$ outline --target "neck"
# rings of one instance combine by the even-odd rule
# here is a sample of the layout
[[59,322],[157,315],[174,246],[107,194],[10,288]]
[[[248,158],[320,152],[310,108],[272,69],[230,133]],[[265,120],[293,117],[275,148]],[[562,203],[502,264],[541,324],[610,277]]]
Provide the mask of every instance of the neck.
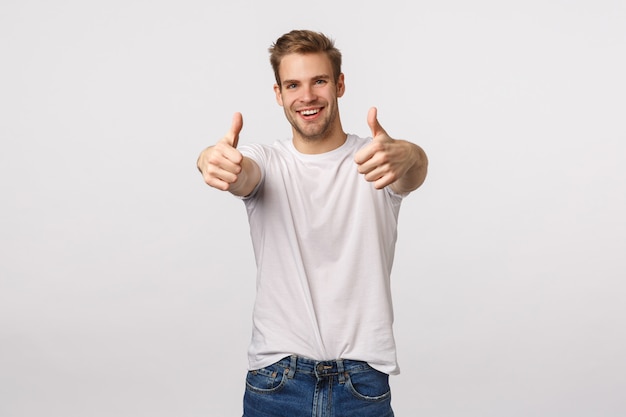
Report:
[[293,142],[295,148],[300,152],[306,154],[319,154],[328,152],[338,148],[344,144],[347,138],[347,134],[341,131],[325,138],[304,138],[294,133]]

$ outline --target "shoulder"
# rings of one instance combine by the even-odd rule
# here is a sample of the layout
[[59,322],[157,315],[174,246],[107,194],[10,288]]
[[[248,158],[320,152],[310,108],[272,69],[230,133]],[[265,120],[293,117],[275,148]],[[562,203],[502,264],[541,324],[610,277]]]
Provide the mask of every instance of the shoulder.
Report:
[[350,150],[351,153],[355,153],[362,148],[372,142],[372,137],[361,137],[357,135],[353,134],[348,134],[346,142],[346,148]]

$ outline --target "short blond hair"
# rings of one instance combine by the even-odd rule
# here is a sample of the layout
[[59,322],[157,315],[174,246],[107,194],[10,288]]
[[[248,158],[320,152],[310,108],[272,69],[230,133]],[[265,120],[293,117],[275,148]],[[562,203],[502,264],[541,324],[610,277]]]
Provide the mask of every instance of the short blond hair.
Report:
[[333,40],[322,33],[308,30],[292,30],[276,40],[269,49],[270,55],[270,62],[272,66],[277,84],[281,85],[279,73],[279,68],[282,58],[289,54],[296,53],[300,54],[317,53],[325,53],[330,60],[333,71],[334,82],[337,82],[341,72],[342,56],[340,51],[335,46]]

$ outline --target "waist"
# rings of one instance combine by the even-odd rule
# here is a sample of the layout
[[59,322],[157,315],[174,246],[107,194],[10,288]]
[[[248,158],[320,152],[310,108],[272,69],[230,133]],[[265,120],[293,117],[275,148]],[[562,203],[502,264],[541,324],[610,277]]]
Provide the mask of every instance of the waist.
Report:
[[289,374],[300,373],[314,375],[319,378],[322,377],[329,377],[339,375],[349,374],[371,370],[372,368],[367,362],[354,360],[344,359],[328,360],[320,361],[300,356],[292,355],[282,359],[275,364],[289,370]]

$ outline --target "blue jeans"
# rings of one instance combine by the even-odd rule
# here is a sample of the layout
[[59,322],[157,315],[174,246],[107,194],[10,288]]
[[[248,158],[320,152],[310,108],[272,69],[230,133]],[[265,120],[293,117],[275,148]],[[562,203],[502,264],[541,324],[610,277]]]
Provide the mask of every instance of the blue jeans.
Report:
[[244,417],[393,417],[390,388],[387,374],[377,371],[364,362],[349,360],[317,361],[301,357],[291,356],[265,368],[248,372],[246,379],[246,389],[244,397]]

